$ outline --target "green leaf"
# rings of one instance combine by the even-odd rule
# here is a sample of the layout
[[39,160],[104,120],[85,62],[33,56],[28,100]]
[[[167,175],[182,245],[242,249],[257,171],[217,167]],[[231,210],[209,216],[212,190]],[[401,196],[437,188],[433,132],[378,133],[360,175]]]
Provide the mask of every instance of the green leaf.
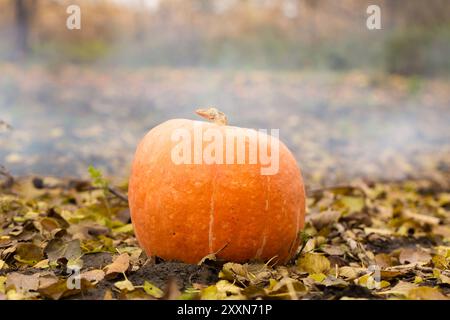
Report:
[[106,189],[108,188],[108,182],[105,178],[104,180],[102,173],[100,173],[102,172],[91,165],[88,167],[88,171],[90,175],[92,181],[92,185],[95,187]]
[[120,227],[115,228],[112,230],[114,234],[125,233],[133,233],[133,227],[131,223],[130,224],[126,224]]
[[164,292],[162,290],[152,283],[148,281],[145,281],[144,284],[143,288],[147,294],[152,296],[156,298],[161,298],[164,294]]

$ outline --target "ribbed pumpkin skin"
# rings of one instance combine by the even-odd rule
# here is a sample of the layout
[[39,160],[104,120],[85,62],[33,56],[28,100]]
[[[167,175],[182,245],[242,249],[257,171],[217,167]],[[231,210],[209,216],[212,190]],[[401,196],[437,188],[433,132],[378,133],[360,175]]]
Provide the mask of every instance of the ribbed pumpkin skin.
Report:
[[[171,159],[171,150],[178,143],[171,141],[172,131],[183,127],[192,132],[194,120],[174,119],[163,123],[154,128],[142,139],[136,151],[129,183],[129,202],[132,221],[136,236],[141,246],[149,256],[157,256],[167,260],[177,260],[189,263],[197,263],[208,254],[219,251],[216,257],[228,261],[241,262],[254,259],[267,260],[277,256],[276,261],[285,262],[294,254],[298,244],[298,234],[304,224],[305,204],[305,194],[301,174],[294,158],[286,146],[280,142],[279,153],[280,157],[279,172],[274,175],[261,175],[260,164],[174,164]],[[214,126],[223,131],[228,127],[202,121],[203,130]],[[233,130],[244,131],[233,126]],[[210,142],[204,142],[205,147]]]

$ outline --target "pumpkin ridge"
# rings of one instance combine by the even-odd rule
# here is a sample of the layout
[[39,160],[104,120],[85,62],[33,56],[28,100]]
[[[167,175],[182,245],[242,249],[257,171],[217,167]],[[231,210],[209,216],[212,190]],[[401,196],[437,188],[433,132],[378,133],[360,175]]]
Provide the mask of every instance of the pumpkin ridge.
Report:
[[213,236],[214,216],[214,207],[215,201],[214,199],[216,191],[217,179],[218,172],[216,163],[213,166],[214,175],[212,181],[212,187],[210,203],[210,215],[209,222],[208,235],[209,253],[213,253]]
[[[263,231],[261,234],[262,238],[262,242],[261,245],[258,249],[255,256],[255,259],[260,259],[263,254],[264,250],[267,240],[267,229],[268,225],[266,224],[264,227]],[[268,212],[270,203],[269,201],[270,191],[270,177],[266,175],[266,199],[265,212]]]

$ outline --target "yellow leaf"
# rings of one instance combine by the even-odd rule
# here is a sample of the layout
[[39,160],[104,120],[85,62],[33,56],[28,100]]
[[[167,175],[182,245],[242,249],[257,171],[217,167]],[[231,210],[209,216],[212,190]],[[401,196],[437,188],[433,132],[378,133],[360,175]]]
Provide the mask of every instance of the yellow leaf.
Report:
[[206,288],[201,291],[201,300],[212,300],[233,299],[233,300],[240,299],[245,299],[245,296],[241,294],[242,289],[226,280],[220,280],[214,285],[210,286]]
[[418,284],[424,281],[423,280],[420,276],[415,276],[414,283],[416,284]]
[[450,277],[447,276],[442,274],[439,269],[433,269],[433,274],[435,278],[439,279],[442,283],[446,284],[450,284]]
[[355,283],[361,286],[365,287],[369,289],[381,289],[390,286],[390,282],[383,280],[379,282],[377,282],[370,274],[366,274],[361,277],[355,280]]
[[211,285],[201,291],[201,300],[216,300],[218,299],[218,295],[216,286],[215,285]]
[[133,228],[132,224],[127,224],[120,227],[115,228],[112,230],[114,234],[125,233],[131,233],[133,232]]
[[350,280],[353,279],[354,279],[358,276],[358,272],[359,270],[355,268],[347,266],[342,266],[344,267],[339,268],[339,275]]
[[274,286],[278,283],[278,281],[272,278],[269,279],[269,284],[267,288],[268,290],[272,290]]
[[363,197],[344,196],[340,199],[340,203],[344,205],[348,210],[348,213],[352,213],[361,211],[364,207],[365,206],[365,202]]
[[143,288],[147,294],[148,294],[156,298],[161,298],[164,294],[164,292],[159,288],[155,285],[150,282],[146,281],[145,280]]
[[33,268],[44,269],[49,268],[49,259],[46,259],[42,260],[37,263],[33,266]]
[[447,260],[444,256],[440,255],[435,255],[432,259],[432,260],[434,267],[442,270],[447,269],[447,268],[449,264]]
[[322,273],[326,274],[330,269],[331,265],[329,259],[324,256],[319,254],[311,253],[306,253],[300,257],[297,261],[297,265],[300,271],[308,272],[309,274]]
[[414,288],[409,291],[407,296],[409,299],[418,300],[447,300],[448,298],[444,295],[436,288],[435,288],[423,286],[422,287]]
[[236,298],[236,297],[241,295],[241,293],[242,289],[235,285],[225,280],[221,280],[216,283],[216,287],[218,291],[218,292],[222,294],[224,298],[230,296],[235,296],[232,298]]
[[116,282],[114,285],[119,289],[123,291],[123,290],[132,291],[135,289],[132,283],[127,279],[125,280]]
[[328,277],[325,274],[321,273],[317,273],[315,274],[310,274],[309,277],[310,278],[317,282],[319,282],[319,283],[326,279]]
[[8,266],[5,261],[4,261],[0,259],[0,271],[2,268],[6,268],[4,269],[8,268]]
[[387,291],[381,292],[378,293],[381,294],[390,294],[402,296],[407,296],[410,291],[411,290],[417,288],[417,285],[416,285],[412,283],[401,281],[399,281],[393,288]]
[[5,291],[5,283],[7,278],[4,276],[0,276],[0,293],[3,293],[4,295]]

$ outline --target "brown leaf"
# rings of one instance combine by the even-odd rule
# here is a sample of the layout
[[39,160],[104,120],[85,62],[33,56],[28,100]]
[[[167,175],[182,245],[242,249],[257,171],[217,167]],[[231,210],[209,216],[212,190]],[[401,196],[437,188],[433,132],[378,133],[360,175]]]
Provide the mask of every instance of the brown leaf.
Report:
[[380,254],[375,255],[375,261],[378,266],[382,268],[384,268],[389,267],[393,265],[393,258],[389,255],[384,253],[380,253]]
[[406,248],[402,249],[399,256],[399,260],[401,264],[416,263],[426,264],[427,263],[432,259],[431,255],[427,252],[419,248]]
[[19,261],[22,262],[33,265],[40,261],[44,258],[42,249],[36,245],[31,243],[19,243],[17,246],[14,258]]
[[105,272],[103,270],[97,269],[96,270],[92,270],[84,272],[79,276],[82,276],[80,277],[89,281],[94,285],[103,280],[105,276]]
[[123,273],[127,271],[130,265],[129,255],[127,253],[123,253],[115,258],[113,262],[104,268],[105,272],[105,278],[108,279],[112,279],[116,277],[119,274]]
[[30,275],[26,275],[15,272],[7,274],[7,277],[5,286],[6,290],[14,289],[20,293],[26,293],[30,291],[36,291],[39,287],[39,274]]
[[54,300],[58,300],[64,297],[77,294],[92,286],[88,280],[81,278],[80,283],[80,288],[78,289],[74,288],[74,289],[69,288],[68,283],[66,279],[61,279],[55,282],[44,288],[39,288],[39,293],[43,296]]
[[316,229],[319,230],[337,221],[341,215],[340,211],[335,211],[330,210],[318,213],[308,216],[307,218]]

